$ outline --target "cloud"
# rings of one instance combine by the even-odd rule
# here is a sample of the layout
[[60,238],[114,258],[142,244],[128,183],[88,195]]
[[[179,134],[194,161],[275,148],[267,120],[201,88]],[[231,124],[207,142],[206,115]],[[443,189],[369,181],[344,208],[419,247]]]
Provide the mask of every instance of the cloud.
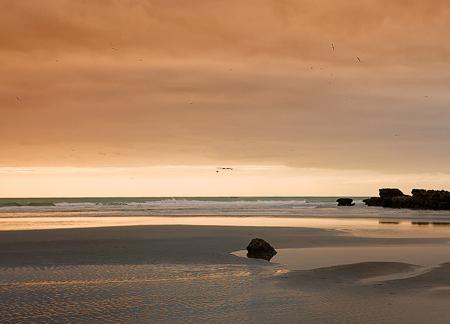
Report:
[[[120,53],[130,53],[141,52],[147,55],[184,57],[189,56],[269,56],[273,55],[293,58],[330,60],[329,49],[330,42],[336,43],[337,55],[341,63],[345,62],[344,54],[368,54],[374,61],[377,55],[388,54],[392,58],[418,58],[422,55],[431,56],[448,55],[448,46],[441,41],[446,38],[449,25],[449,10],[447,2],[438,0],[424,2],[420,0],[406,1],[379,1],[371,0],[338,2],[330,0],[277,1],[269,0],[232,1],[212,0],[188,1],[154,0],[78,1],[62,0],[57,2],[48,0],[22,2],[7,0],[2,2],[0,9],[9,13],[0,23],[0,34],[3,40],[1,49],[27,53],[34,52],[43,54],[72,52],[91,53],[109,55],[112,47],[118,48]],[[431,53],[425,51],[431,48],[435,50]],[[390,60],[385,57],[377,59]]]
[[0,96],[0,143],[2,150],[0,166],[132,166],[166,164],[204,164],[219,163],[280,164],[298,167],[381,170],[385,172],[450,172],[450,153],[442,149],[450,144],[448,125],[449,46],[447,36],[450,25],[450,11],[445,1],[284,1],[140,1],[136,0],[108,1],[15,1],[5,0],[0,5],[0,11],[9,13],[0,23]]

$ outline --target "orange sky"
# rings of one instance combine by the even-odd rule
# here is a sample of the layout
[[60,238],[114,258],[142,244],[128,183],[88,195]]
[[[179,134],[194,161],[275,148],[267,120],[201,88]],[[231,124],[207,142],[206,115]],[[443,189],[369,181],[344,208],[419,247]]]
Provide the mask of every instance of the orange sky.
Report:
[[[101,181],[102,168],[125,168],[130,173],[147,168],[158,170],[157,176],[146,171],[140,175],[146,179],[167,179],[167,184],[126,192],[155,194],[172,181],[160,167],[180,166],[186,174],[203,177],[196,168],[202,167],[263,165],[275,170],[289,170],[291,177],[299,180],[312,168],[323,188],[311,189],[311,193],[345,193],[336,179],[351,173],[356,195],[376,192],[376,174],[397,177],[393,184],[410,188],[412,175],[430,186],[448,187],[450,168],[450,90],[450,5],[448,1],[388,0],[337,1],[333,0],[225,0],[115,0],[32,0],[28,1],[4,0],[0,2],[0,157],[0,181],[23,184],[22,189],[0,185],[0,195],[58,195],[58,185],[40,191],[39,184],[51,178],[25,176],[21,170],[28,168],[55,168],[56,175],[64,169],[70,178],[72,168],[96,169],[98,174],[86,182],[99,184],[93,195],[102,195],[109,185]],[[246,176],[234,177],[230,184],[217,183],[211,188],[197,186],[195,181],[183,181],[183,191],[194,194],[233,194],[233,186],[247,186],[246,194],[272,193],[270,184],[280,178],[257,169],[252,175],[267,184],[250,185]],[[284,190],[276,190],[277,194],[307,193],[310,186],[283,183]],[[78,181],[72,195],[83,194],[83,184]],[[334,181],[320,182],[331,174],[335,174]]]

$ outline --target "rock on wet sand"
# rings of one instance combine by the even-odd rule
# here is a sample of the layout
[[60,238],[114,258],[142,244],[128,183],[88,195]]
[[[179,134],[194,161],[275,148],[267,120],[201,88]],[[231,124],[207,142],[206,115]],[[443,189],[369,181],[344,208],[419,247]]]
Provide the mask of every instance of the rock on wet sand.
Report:
[[248,250],[247,256],[250,258],[255,258],[264,259],[268,261],[270,261],[277,253],[277,252],[269,243],[262,239],[258,238],[254,238],[249,244],[247,247],[247,252]]

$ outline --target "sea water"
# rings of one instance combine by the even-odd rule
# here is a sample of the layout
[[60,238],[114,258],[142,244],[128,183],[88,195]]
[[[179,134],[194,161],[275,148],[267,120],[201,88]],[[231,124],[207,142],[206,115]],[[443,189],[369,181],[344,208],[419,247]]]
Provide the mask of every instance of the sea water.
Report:
[[83,227],[142,225],[210,225],[233,226],[265,226],[310,227],[336,229],[345,231],[357,228],[360,232],[366,230],[372,233],[383,232],[387,229],[394,229],[398,231],[410,232],[416,229],[419,233],[450,231],[450,227],[446,227],[450,221],[450,211],[432,211],[368,207],[363,204],[364,197],[352,197],[357,205],[350,207],[338,207],[336,201],[337,197],[101,197],[99,198],[15,198],[0,199],[0,230],[37,229]]

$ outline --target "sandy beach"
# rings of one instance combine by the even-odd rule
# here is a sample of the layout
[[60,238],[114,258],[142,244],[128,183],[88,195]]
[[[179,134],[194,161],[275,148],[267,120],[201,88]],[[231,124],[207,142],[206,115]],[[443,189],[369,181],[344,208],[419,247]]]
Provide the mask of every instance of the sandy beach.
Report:
[[305,0],[188,0],[0,0],[0,163],[0,323],[137,323],[364,324],[450,324],[450,0],[367,0],[361,1]]
[[142,226],[16,231],[4,231],[0,236],[0,322],[54,321],[151,322],[171,323],[180,322],[324,323],[421,323],[425,322],[446,323],[450,320],[448,305],[450,294],[450,264],[427,267],[399,262],[386,262],[374,261],[304,270],[289,269],[289,265],[239,257],[230,253],[244,249],[252,238],[261,236],[282,252],[285,248],[352,247],[368,248],[373,247],[446,246],[448,239],[444,237],[398,238],[356,236],[337,230],[314,228],[158,225],[154,226]]

